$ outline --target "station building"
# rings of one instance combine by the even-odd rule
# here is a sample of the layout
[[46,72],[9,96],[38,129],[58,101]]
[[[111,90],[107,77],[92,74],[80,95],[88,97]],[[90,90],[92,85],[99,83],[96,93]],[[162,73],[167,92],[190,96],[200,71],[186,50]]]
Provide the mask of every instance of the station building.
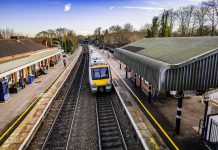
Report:
[[6,40],[0,40],[0,93],[0,97],[2,101],[6,100],[9,96],[10,95],[5,93],[13,92],[11,93],[17,92],[21,89],[25,87],[25,84],[31,84],[32,80],[38,76],[42,74],[46,74],[46,70],[50,69],[49,68],[54,66],[59,61],[60,57],[60,55],[63,51],[62,49],[54,48],[49,48],[43,45],[36,43],[31,40],[27,39],[10,39]]

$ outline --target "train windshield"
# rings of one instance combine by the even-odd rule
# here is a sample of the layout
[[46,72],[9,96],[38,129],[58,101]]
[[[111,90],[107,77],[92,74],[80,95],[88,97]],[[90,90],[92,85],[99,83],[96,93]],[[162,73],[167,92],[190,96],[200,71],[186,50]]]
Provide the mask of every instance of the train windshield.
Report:
[[107,67],[103,67],[105,68],[93,68],[91,72],[92,72],[92,79],[95,80],[100,79],[104,79],[109,78],[109,72]]

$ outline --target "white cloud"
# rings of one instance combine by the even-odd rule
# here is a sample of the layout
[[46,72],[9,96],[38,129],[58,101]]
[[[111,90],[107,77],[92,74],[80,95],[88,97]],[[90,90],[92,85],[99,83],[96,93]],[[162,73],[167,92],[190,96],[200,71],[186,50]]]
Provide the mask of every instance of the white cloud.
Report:
[[116,7],[113,6],[109,7],[109,10],[111,10],[115,8]]
[[123,8],[129,9],[133,9],[146,10],[163,10],[167,8],[153,7],[142,7],[128,6],[124,6]]
[[159,6],[160,4],[160,3],[153,1],[149,1],[145,3],[150,4],[154,6]]
[[64,11],[67,12],[71,10],[71,3],[67,3],[69,4],[65,4],[64,7]]
[[188,0],[190,1],[197,2],[201,2],[206,0]]
[[206,0],[184,0],[187,1],[195,3],[200,3]]

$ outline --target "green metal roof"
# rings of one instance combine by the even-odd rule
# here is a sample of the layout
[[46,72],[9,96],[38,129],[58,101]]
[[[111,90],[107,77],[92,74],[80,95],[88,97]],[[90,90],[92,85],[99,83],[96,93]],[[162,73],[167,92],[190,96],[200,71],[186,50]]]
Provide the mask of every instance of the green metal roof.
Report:
[[[127,46],[131,46],[140,47],[144,49],[137,52],[137,53],[141,55],[145,56],[164,62],[171,64],[179,64],[188,61],[201,55],[210,52],[210,51],[218,48],[218,37],[174,37],[170,38],[154,38],[142,39],[128,45]],[[123,47],[120,48],[125,50],[126,46]]]
[[218,88],[218,71],[218,37],[174,37],[172,38],[156,38],[142,39],[117,49],[115,51],[114,55],[129,67],[138,73],[147,81],[151,83],[153,87],[154,87],[160,91],[165,91],[194,90],[205,90],[211,88]]
[[19,59],[14,60],[0,64],[0,74],[4,73],[8,71],[10,71],[14,69],[30,63],[38,60],[41,59],[45,58],[49,56],[55,55],[55,54],[63,52],[63,50],[61,49],[51,49],[53,50],[49,50],[42,52]]

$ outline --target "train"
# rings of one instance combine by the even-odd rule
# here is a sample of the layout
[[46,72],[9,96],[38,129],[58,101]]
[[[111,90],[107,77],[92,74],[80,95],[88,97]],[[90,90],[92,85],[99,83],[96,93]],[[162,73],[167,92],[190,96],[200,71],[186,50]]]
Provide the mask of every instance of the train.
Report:
[[98,52],[96,48],[94,46],[90,45],[89,46],[89,81],[91,93],[104,92],[111,92],[112,88],[112,79],[110,67],[107,63],[101,56]]

